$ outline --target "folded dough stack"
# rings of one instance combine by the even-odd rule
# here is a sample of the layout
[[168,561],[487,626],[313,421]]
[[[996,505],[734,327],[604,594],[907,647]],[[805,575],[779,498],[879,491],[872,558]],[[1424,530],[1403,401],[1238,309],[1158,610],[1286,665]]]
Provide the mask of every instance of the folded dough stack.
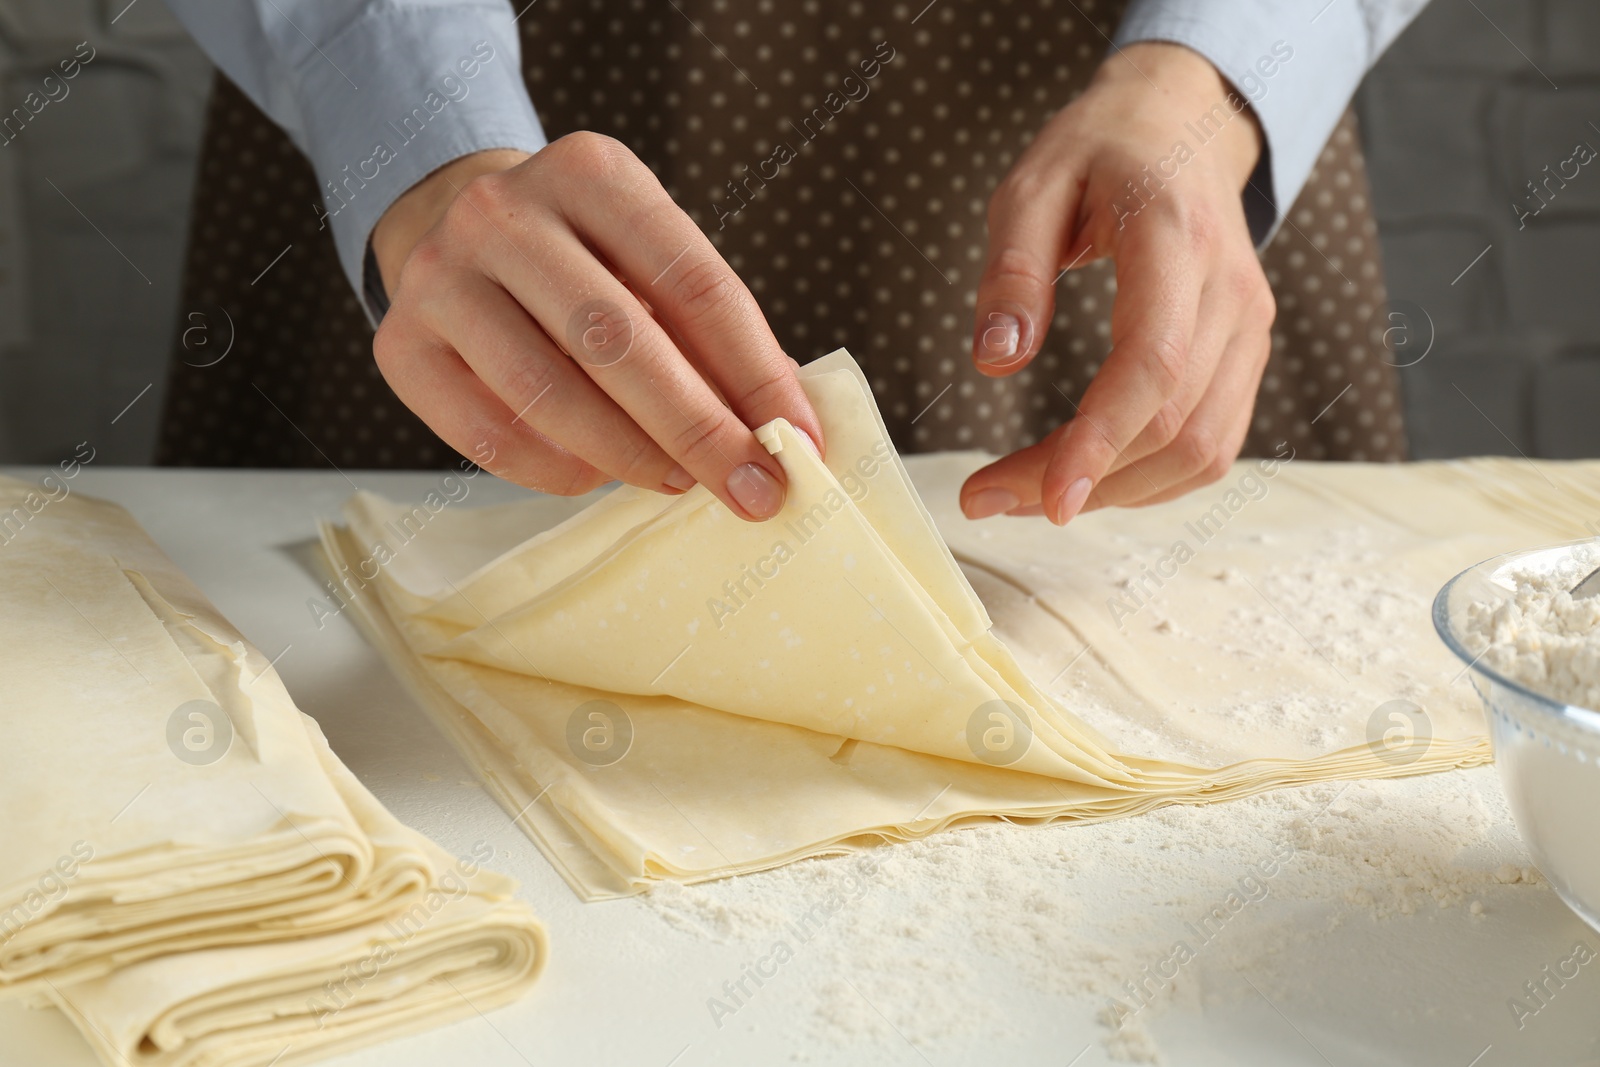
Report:
[[[347,527],[323,526],[324,547],[367,633],[579,894],[591,899],[633,892],[652,881],[709,879],[993,817],[1019,821],[1112,818],[1166,803],[1220,800],[1300,781],[1418,773],[1485,762],[1490,752],[1475,700],[1427,624],[1430,595],[1455,570],[1506,547],[1577,534],[1574,499],[1600,504],[1600,471],[1588,465],[1548,474],[1529,465],[1319,466],[1289,459],[1243,464],[1217,488],[1159,508],[1093,513],[1061,531],[1039,520],[967,523],[954,508],[959,481],[985,458],[975,452],[914,459],[919,483],[941,510],[936,522],[893,449],[860,370],[842,350],[800,372],[825,427],[826,463],[781,419],[757,432],[789,476],[786,508],[767,524],[742,523],[701,486],[676,499],[622,487],[579,512],[548,499],[415,520],[415,511],[363,493],[346,505]],[[1395,698],[1422,706],[1430,736],[1399,758],[1382,742]],[[1270,627],[1255,647],[1227,648],[1226,636],[1247,624]],[[1033,679],[1066,677],[1072,710]],[[1315,625],[1335,636],[1330,649],[1300,632]],[[981,586],[999,619],[994,623],[968,580]]]
[[0,700],[8,735],[0,753],[0,809],[8,814],[0,848],[0,993],[50,999],[69,1015],[108,1065],[237,1065],[294,1063],[500,1005],[531,986],[545,958],[545,932],[526,907],[510,898],[514,883],[477,865],[484,856],[457,859],[397,821],[337,760],[314,722],[298,712],[266,659],[236,632],[118,506],[78,496],[45,495],[28,483],[0,478],[0,514],[10,518],[0,556]]

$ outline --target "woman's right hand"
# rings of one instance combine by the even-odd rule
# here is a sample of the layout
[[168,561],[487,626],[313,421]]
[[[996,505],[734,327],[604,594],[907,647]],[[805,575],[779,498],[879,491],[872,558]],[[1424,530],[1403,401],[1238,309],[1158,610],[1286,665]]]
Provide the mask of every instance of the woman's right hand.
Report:
[[533,154],[497,149],[463,157],[430,174],[390,206],[373,231],[373,252],[392,301],[373,343],[378,366],[397,396],[450,445],[469,457],[492,456],[492,473],[532,488],[564,495],[583,493],[613,479],[667,493],[681,493],[698,481],[746,519],[770,518],[781,506],[786,488],[781,467],[756,440],[751,430],[781,415],[822,447],[821,424],[749,290],[643,164],[624,145],[595,133],[574,133]]

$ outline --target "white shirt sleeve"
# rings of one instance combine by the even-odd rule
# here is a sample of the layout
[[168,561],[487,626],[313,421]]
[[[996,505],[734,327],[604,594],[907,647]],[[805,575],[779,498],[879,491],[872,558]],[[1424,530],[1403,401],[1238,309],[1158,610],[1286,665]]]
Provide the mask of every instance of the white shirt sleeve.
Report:
[[1266,144],[1262,159],[1245,192],[1246,213],[1257,247],[1265,244],[1298,194],[1333,129],[1366,72],[1423,7],[1428,0],[1132,0],[1114,38],[1118,47],[1141,41],[1165,41],[1187,46],[1206,58],[1249,100],[1262,126]]
[[316,213],[332,231],[344,271],[374,322],[381,313],[366,297],[363,270],[370,233],[379,218],[398,196],[432,171],[455,158],[492,147],[536,151],[547,142],[522,81],[519,43],[511,9],[504,0],[165,0],[210,58],[271,118],[283,128],[314,165],[321,188],[321,201],[293,207]]

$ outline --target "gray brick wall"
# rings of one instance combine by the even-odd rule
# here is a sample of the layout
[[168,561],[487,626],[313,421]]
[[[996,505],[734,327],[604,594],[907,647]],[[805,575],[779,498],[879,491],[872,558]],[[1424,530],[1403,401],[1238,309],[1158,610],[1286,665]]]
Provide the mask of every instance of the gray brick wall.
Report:
[[1432,322],[1435,343],[1424,360],[1402,370],[1413,453],[1420,458],[1489,453],[1558,457],[1600,456],[1600,158],[1584,166],[1563,188],[1557,175],[1546,202],[1521,228],[1512,204],[1540,205],[1526,187],[1569,159],[1579,141],[1600,150],[1600,0],[1434,0],[1370,75],[1358,98],[1392,300],[1415,302]]
[[[1421,308],[1413,335],[1430,319],[1435,340],[1425,359],[1403,371],[1413,450],[1420,457],[1521,451],[1544,456],[1600,455],[1600,292],[1600,160],[1588,164],[1519,232],[1511,204],[1528,195],[1524,184],[1568,157],[1579,139],[1599,147],[1600,83],[1600,0],[1435,0],[1374,71],[1358,96],[1392,296]],[[194,163],[210,67],[158,0],[0,0],[0,116],[19,106],[47,73],[86,39],[97,51],[63,99],[48,104],[0,154],[0,462],[55,461],[89,438],[103,462],[146,462],[151,453],[176,305]]]

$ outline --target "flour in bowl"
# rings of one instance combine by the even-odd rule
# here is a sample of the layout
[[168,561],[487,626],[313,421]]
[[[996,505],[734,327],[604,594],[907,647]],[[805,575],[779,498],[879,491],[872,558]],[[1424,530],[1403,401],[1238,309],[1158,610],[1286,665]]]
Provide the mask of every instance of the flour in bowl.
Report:
[[1587,570],[1569,566],[1542,573],[1527,572],[1514,575],[1515,591],[1503,602],[1470,604],[1462,636],[1465,644],[1483,665],[1528,688],[1565,704],[1600,709],[1600,598],[1573,599],[1569,591]]

